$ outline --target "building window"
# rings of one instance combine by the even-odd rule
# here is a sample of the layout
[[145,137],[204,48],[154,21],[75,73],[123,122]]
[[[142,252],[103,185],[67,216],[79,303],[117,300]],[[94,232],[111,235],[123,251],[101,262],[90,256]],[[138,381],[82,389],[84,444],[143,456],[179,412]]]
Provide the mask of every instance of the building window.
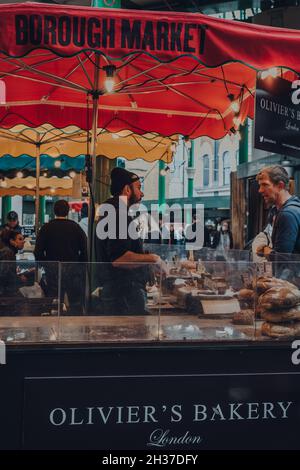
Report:
[[213,178],[214,186],[218,186],[219,180],[219,159],[217,153],[215,153],[214,158],[213,174]]
[[203,158],[203,185],[204,187],[208,187],[209,185],[209,179],[210,175],[209,166],[209,157],[208,155],[204,155]]
[[228,151],[227,151],[223,153],[223,185],[229,185],[230,183],[230,174],[231,170],[230,161],[230,156]]

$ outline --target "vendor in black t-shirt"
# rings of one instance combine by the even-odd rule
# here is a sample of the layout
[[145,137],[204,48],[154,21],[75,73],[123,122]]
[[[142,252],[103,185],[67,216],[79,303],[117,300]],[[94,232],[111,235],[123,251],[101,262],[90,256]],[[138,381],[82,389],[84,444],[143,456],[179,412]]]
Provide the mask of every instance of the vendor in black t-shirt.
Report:
[[117,166],[111,173],[111,193],[113,197],[100,206],[101,215],[96,230],[96,261],[104,264],[98,265],[99,280],[103,288],[101,295],[101,312],[105,315],[142,315],[146,313],[146,292],[145,287],[149,277],[149,264],[154,263],[159,265],[161,261],[159,256],[152,254],[147,254],[143,252],[142,240],[132,235],[134,220],[128,213],[130,206],[139,203],[143,196],[140,179],[137,175]]

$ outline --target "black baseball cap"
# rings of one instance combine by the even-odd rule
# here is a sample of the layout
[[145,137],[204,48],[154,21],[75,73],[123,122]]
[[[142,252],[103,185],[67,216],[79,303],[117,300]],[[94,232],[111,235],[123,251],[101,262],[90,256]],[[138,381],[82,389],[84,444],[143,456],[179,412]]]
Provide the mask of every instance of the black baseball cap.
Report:
[[127,185],[129,185],[140,179],[139,176],[134,173],[127,170],[121,167],[115,167],[111,172],[111,193],[113,196],[117,195],[121,193],[123,188]]
[[8,212],[7,216],[7,220],[10,221],[14,221],[18,220],[18,216],[17,212],[13,211],[9,211],[11,212]]

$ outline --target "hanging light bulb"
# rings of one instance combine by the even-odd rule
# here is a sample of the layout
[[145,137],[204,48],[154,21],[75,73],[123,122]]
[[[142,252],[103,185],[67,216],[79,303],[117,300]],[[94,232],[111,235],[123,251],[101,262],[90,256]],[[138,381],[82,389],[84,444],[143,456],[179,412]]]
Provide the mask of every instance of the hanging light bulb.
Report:
[[270,77],[275,78],[280,74],[280,71],[278,67],[272,67],[272,68],[265,70],[261,72],[261,77],[263,80]]
[[55,168],[60,168],[61,166],[61,160],[55,160],[54,165]]
[[230,108],[231,108],[233,112],[238,113],[239,111],[239,105],[238,101],[233,101],[230,106]]
[[133,109],[137,109],[138,107],[138,105],[136,101],[131,101],[130,104]]
[[162,176],[166,176],[169,171],[170,171],[170,167],[168,166],[164,167],[166,168],[160,170],[160,175]]
[[47,171],[43,172],[43,177],[47,177],[48,175]]
[[23,178],[24,176],[23,172],[21,171],[19,171],[16,173],[16,177],[19,178]]
[[76,172],[74,171],[70,171],[69,174],[70,178],[75,178],[76,174]]
[[235,113],[239,113],[240,109],[240,105],[238,100],[235,100],[235,98],[233,94],[228,94],[227,96],[228,98],[231,102],[230,106],[231,110]]
[[54,194],[55,192],[55,188],[50,188],[50,193]]
[[104,85],[107,92],[110,93],[113,91],[115,84],[114,75],[115,77],[116,67],[113,65],[106,65],[108,66],[104,66],[103,69],[104,70],[106,74],[106,78],[104,82]]
[[233,118],[233,122],[236,128],[239,128],[240,124],[241,126],[241,121],[240,117],[236,116]]

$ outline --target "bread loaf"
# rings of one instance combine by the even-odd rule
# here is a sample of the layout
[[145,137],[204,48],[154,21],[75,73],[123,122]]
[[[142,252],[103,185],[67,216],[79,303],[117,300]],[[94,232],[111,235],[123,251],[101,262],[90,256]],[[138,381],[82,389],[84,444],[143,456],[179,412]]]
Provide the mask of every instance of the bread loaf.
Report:
[[262,319],[272,323],[279,323],[292,321],[299,320],[300,322],[300,305],[296,305],[290,309],[285,309],[273,311],[271,310],[263,310],[260,315]]
[[290,308],[300,303],[300,291],[296,287],[292,285],[294,287],[275,287],[271,288],[259,297],[258,304],[262,309],[270,310],[275,309],[281,309]]
[[240,300],[253,301],[255,297],[255,292],[253,290],[247,289],[241,289],[238,293],[238,299]]
[[241,312],[237,312],[233,315],[232,322],[232,323],[242,325],[253,325],[254,321],[254,311],[251,309],[248,309],[244,310],[239,311]]
[[296,336],[300,334],[300,322],[297,322],[293,324],[289,323],[276,324],[265,322],[262,324],[262,328],[261,331],[263,335],[275,338],[285,338],[292,337]]
[[285,280],[280,279],[272,277],[260,276],[257,280],[255,286],[256,284],[257,294],[261,294],[272,288],[279,287],[283,287],[297,289],[295,285]]

